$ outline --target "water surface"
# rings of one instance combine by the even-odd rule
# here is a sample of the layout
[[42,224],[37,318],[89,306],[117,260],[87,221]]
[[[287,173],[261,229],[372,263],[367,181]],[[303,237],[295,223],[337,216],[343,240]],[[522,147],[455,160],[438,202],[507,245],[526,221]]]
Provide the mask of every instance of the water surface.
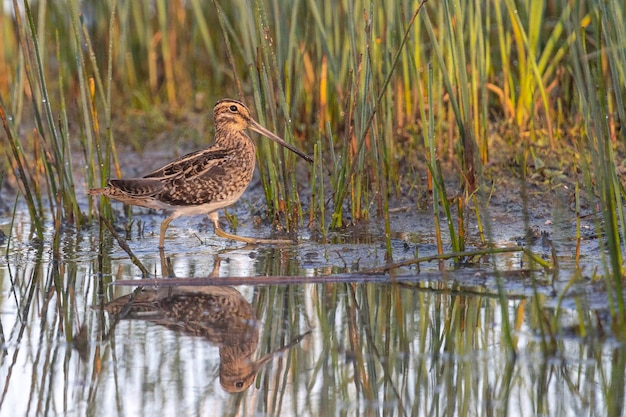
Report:
[[[1,416],[125,416],[148,415],[179,416],[214,415],[330,416],[334,415],[463,416],[602,416],[623,414],[626,350],[611,334],[605,296],[593,296],[583,275],[580,284],[572,285],[572,243],[567,233],[552,234],[563,267],[557,276],[538,270],[529,271],[523,255],[513,253],[485,259],[470,267],[459,267],[448,261],[405,267],[371,282],[358,272],[385,264],[383,226],[374,220],[363,226],[319,238],[302,229],[299,244],[290,246],[245,246],[212,236],[210,224],[200,217],[177,220],[169,229],[164,259],[156,249],[159,214],[139,211],[136,218],[144,222],[144,233],[132,232],[128,244],[142,264],[154,277],[162,277],[167,267],[170,275],[203,283],[208,277],[228,283],[231,277],[253,277],[239,285],[176,285],[146,288],[139,294],[133,286],[111,284],[118,280],[141,279],[141,272],[114,240],[107,240],[100,257],[97,225],[88,230],[63,230],[59,254],[51,251],[52,235],[40,242],[30,238],[27,214],[15,217],[12,237],[0,246],[5,260],[0,265],[1,382],[0,411]],[[394,214],[393,261],[436,253],[427,225],[431,214]],[[504,246],[514,244],[517,230],[508,224],[497,230],[494,239]],[[239,234],[267,237],[270,228],[243,221]],[[298,276],[298,284],[276,284],[275,276]],[[536,251],[550,253],[537,242]],[[8,234],[8,220],[0,226]]]

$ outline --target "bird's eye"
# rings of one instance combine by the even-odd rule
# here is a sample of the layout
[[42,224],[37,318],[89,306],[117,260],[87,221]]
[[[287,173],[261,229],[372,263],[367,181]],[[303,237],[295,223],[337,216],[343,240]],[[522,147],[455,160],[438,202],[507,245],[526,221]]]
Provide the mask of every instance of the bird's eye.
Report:
[[[244,384],[243,383],[242,381],[238,381],[237,383],[236,381],[236,388],[242,388]],[[234,106],[231,107],[231,108],[232,109]]]
[[237,112],[238,110],[237,106],[235,105],[231,105],[229,108],[230,111],[233,112]]

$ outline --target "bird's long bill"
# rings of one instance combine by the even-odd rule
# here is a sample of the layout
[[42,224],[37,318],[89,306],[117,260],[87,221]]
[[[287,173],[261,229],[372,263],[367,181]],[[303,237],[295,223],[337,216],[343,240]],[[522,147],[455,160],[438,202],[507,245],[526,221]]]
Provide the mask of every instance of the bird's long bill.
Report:
[[291,145],[255,121],[251,119],[249,122],[250,124],[249,128],[260,134],[269,138],[293,152],[309,162],[313,162],[313,159],[311,157],[295,147]]
[[272,352],[267,354],[255,362],[254,365],[255,372],[258,372],[259,369],[273,358],[278,355],[292,348],[302,341],[306,337],[313,332],[309,330],[303,334],[299,335],[294,339],[287,344],[280,347]]

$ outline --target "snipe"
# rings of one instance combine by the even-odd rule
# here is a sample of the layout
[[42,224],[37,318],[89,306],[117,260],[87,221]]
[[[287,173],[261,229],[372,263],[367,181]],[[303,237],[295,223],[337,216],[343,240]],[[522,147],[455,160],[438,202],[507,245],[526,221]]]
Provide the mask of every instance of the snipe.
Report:
[[110,179],[106,188],[96,188],[86,191],[91,195],[103,195],[127,204],[171,211],[172,213],[161,223],[160,230],[159,248],[163,249],[166,229],[173,220],[183,215],[207,214],[213,223],[217,235],[221,237],[251,243],[282,243],[286,241],[243,237],[228,233],[219,227],[218,210],[233,204],[239,199],[251,181],[255,166],[255,145],[244,130],[250,129],[271,139],[310,162],[312,158],[268,130],[252,119],[249,110],[242,102],[231,99],[224,99],[217,102],[214,108],[215,132],[215,143],[210,147],[186,155],[140,178]]

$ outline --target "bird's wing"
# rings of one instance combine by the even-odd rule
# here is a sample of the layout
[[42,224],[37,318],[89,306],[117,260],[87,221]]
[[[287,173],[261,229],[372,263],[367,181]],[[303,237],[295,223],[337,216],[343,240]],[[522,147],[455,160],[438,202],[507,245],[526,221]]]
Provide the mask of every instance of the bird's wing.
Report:
[[192,177],[198,177],[203,176],[208,173],[211,169],[219,165],[227,160],[229,156],[228,152],[223,148],[216,146],[191,153],[187,154],[148,174],[143,178],[158,178],[162,180],[177,179],[184,179]]
[[227,173],[224,167],[233,156],[233,152],[216,145],[209,148],[186,155],[146,175],[143,179],[147,181],[156,181],[160,183],[161,189],[150,197],[157,199],[162,203],[174,206],[191,206],[204,204],[221,200],[220,192],[222,188],[221,184],[224,177]]
[[125,179],[110,179],[109,183],[115,190],[132,197],[150,197],[156,195],[162,190],[164,185],[163,182],[152,178],[127,178]]

